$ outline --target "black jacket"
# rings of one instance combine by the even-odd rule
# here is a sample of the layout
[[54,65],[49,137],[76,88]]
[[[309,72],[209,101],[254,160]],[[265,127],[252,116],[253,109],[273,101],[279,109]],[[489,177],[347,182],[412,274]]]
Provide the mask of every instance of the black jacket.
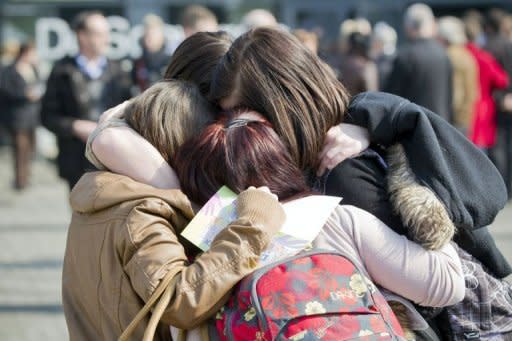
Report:
[[[431,223],[432,215],[423,217],[410,215],[414,210],[404,205],[404,201],[418,202],[404,196],[415,184],[433,194],[436,201],[443,203],[435,210],[444,210],[457,229],[454,240],[483,263],[498,277],[504,277],[511,273],[512,269],[495,244],[486,226],[492,223],[498,212],[505,206],[507,199],[505,184],[497,170],[485,155],[453,127],[431,111],[394,95],[376,92],[360,94],[353,99],[349,107],[346,122],[366,127],[369,131],[372,143],[377,144],[386,150],[387,158],[385,163],[381,162],[380,157],[368,152],[359,157],[346,161],[334,169],[327,178],[326,193],[344,196],[343,203],[352,204],[371,212],[398,232],[410,231],[412,225],[420,225],[426,222]],[[406,174],[397,167],[396,157],[397,153],[396,148],[390,147],[398,142],[404,148],[398,152],[405,162]],[[423,205],[420,212],[428,213],[430,208],[422,198]],[[415,191],[413,196],[425,195],[425,191]]]
[[[486,43],[485,49],[491,53],[496,59],[507,73],[509,77],[509,85],[507,89],[502,90],[498,90],[493,93],[497,103],[498,111],[499,113],[501,108],[500,108],[504,95],[512,91],[512,43],[505,36],[501,35],[495,35],[489,37]],[[506,116],[510,116],[509,112]]]
[[[87,90],[90,79],[80,71],[75,58],[71,57],[66,57],[54,65],[47,82],[46,92],[42,100],[41,117],[43,124],[57,136],[59,148],[58,164],[60,174],[63,178],[77,180],[88,164],[84,156],[85,148],[85,143],[73,136],[71,127],[74,120],[79,119],[90,120],[95,118],[90,117],[91,100]],[[106,107],[112,107],[130,98],[130,75],[122,70],[118,62],[108,61],[106,68],[100,79],[104,85],[103,96]]]
[[388,80],[387,85],[383,90],[400,96],[425,107],[440,115],[450,122],[452,118],[452,68],[448,57],[442,46],[432,39],[417,39],[409,43],[400,49],[394,61],[393,68]]
[[4,108],[2,115],[2,120],[10,130],[16,131],[23,130],[33,130],[39,125],[40,121],[40,101],[30,101],[27,95],[27,91],[32,87],[37,87],[41,86],[38,72],[34,68],[35,79],[29,83],[24,79],[16,69],[15,63],[2,70],[0,77],[0,91],[2,95],[2,108]]

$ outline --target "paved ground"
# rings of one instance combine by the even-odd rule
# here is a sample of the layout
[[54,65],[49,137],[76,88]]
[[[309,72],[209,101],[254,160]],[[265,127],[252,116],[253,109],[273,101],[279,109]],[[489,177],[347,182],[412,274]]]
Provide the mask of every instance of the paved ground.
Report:
[[[57,178],[53,165],[45,160],[36,160],[32,187],[21,193],[11,191],[12,175],[10,154],[6,148],[0,148],[0,240],[2,244],[0,251],[0,341],[43,340],[67,340],[67,334],[61,306],[60,287],[62,259],[64,251],[66,231],[70,216],[67,201],[67,189],[64,183]],[[508,259],[512,261],[512,208],[510,204],[498,217],[492,229],[498,244],[505,253]]]

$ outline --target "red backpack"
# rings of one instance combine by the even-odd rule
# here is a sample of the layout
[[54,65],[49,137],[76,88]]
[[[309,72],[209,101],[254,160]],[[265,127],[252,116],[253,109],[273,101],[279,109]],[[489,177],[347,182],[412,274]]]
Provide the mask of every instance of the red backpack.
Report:
[[385,299],[375,286],[354,264],[348,257],[332,251],[311,251],[265,266],[245,278],[235,287],[232,297],[217,315],[215,321],[218,334],[210,339],[225,340],[329,340],[335,341],[348,340],[404,340],[403,332],[394,314]]

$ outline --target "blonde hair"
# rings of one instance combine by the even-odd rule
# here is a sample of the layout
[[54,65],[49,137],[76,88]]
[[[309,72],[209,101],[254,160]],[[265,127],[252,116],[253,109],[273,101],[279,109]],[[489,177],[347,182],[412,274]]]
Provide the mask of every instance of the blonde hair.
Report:
[[462,45],[466,43],[467,39],[464,30],[464,26],[463,22],[459,19],[455,17],[451,16],[447,16],[439,19],[438,22],[438,35],[447,42],[451,45]]
[[200,132],[203,128],[213,120],[212,111],[207,101],[201,94],[198,88],[193,84],[177,80],[165,80],[155,84],[136,97],[132,99],[125,112],[125,118],[129,125],[158,150],[165,160],[173,166],[173,160],[179,148],[184,142]]

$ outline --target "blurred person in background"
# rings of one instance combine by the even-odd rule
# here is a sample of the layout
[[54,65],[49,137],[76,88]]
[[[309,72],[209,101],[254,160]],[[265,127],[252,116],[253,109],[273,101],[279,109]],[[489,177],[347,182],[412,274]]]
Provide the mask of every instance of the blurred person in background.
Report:
[[349,48],[349,37],[354,33],[359,33],[365,37],[370,36],[372,30],[371,25],[367,19],[363,18],[357,18],[353,19],[345,19],[340,25],[338,41],[336,45],[326,57],[328,63],[333,69],[337,77],[341,78],[341,70],[343,66],[346,55],[347,56]]
[[352,96],[362,92],[369,91],[378,91],[378,79],[377,68],[375,64],[369,57],[370,43],[370,36],[358,32],[354,32],[349,36],[346,54],[342,58],[342,62],[339,69],[340,73],[338,77]]
[[464,22],[470,21],[473,22],[477,23],[480,27],[481,28],[476,37],[474,40],[475,44],[480,47],[484,47],[484,46],[486,42],[486,35],[483,30],[483,28],[485,21],[484,15],[479,11],[475,9],[470,9],[466,11],[465,11],[463,16],[462,18]]
[[242,24],[245,28],[247,30],[253,29],[259,27],[277,27],[278,23],[274,15],[270,11],[263,9],[255,9],[250,11],[244,15],[241,21]]
[[129,75],[122,70],[119,64],[108,59],[105,55],[109,47],[109,34],[110,28],[107,20],[100,12],[92,11],[88,11],[79,13],[73,23],[73,28],[77,36],[79,51],[77,56],[65,57],[54,65],[47,82],[47,89],[42,101],[41,115],[43,124],[58,137],[59,154],[57,159],[60,176],[66,180],[71,190],[86,169],[93,166],[84,157],[86,139],[96,127],[100,114],[107,109],[120,103],[130,98],[130,90],[131,84]]
[[30,168],[35,146],[35,130],[40,122],[40,99],[43,93],[43,89],[40,77],[37,70],[38,58],[36,48],[32,42],[27,42],[21,45],[17,56],[12,64],[4,69],[0,78],[0,86],[3,97],[3,115],[5,115],[5,124],[12,137],[14,156],[15,181],[14,186],[16,190],[21,190],[27,187],[30,174]]
[[501,31],[504,36],[511,42],[512,42],[512,14],[507,14],[502,20]]
[[194,34],[198,32],[214,32],[218,31],[218,22],[217,18],[214,13],[207,8],[203,6],[199,5],[192,5],[186,7],[183,12],[181,18],[181,22],[184,31],[185,39]]
[[439,19],[438,24],[438,40],[445,46],[453,68],[452,86],[453,100],[453,123],[464,134],[466,134],[471,121],[473,118],[473,112],[479,89],[477,64],[475,59],[471,53],[465,47],[467,40],[464,30],[464,26],[461,20],[455,17],[447,16]]
[[356,32],[360,33],[365,36],[371,35],[372,31],[371,24],[367,19],[363,18],[356,18],[354,19],[347,19],[342,22],[340,26],[339,37],[339,50],[342,55],[347,52],[349,42],[348,41],[351,34]]
[[[494,97],[496,100],[498,128],[498,141],[495,152],[498,163],[498,167],[501,171],[505,180],[510,199],[512,195],[512,85],[509,81],[509,86],[501,91],[495,91]],[[486,20],[485,29],[487,40],[484,48],[492,54],[507,74],[510,80],[512,77],[512,42],[503,34],[502,29],[506,13],[498,9],[492,9],[487,13]]]
[[482,29],[479,19],[475,16],[464,16],[464,24],[468,41],[466,47],[476,60],[478,72],[478,92],[468,135],[472,142],[486,153],[495,161],[493,153],[489,153],[489,149],[495,145],[496,141],[496,105],[493,96],[493,92],[498,89],[504,89],[508,84],[508,78],[506,73],[493,56],[479,47],[478,48],[477,41]]
[[162,79],[163,74],[168,63],[171,55],[166,44],[166,40],[164,30],[164,22],[159,16],[152,14],[147,14],[143,20],[144,32],[141,40],[142,52],[142,56],[135,61],[132,73],[132,78],[135,85],[137,85],[139,92],[143,91],[156,82]]
[[404,16],[404,26],[406,35],[409,40],[399,51],[395,60],[391,74],[385,91],[396,94],[425,107],[438,114],[450,122],[452,117],[452,68],[448,57],[442,46],[435,40],[436,28],[435,19],[431,8],[424,4],[417,3],[408,7]]
[[11,40],[8,40],[2,44],[1,50],[0,63],[1,65],[6,66],[12,64],[15,60],[17,56],[19,53],[20,46],[19,42]]
[[300,40],[310,51],[316,55],[318,55],[319,42],[319,38],[317,34],[315,32],[309,31],[302,29],[297,29],[292,32],[292,34]]
[[377,67],[379,84],[379,89],[384,89],[386,84],[393,68],[393,64],[396,54],[397,34],[394,28],[384,22],[379,22],[375,24],[373,31],[371,46],[371,55]]

